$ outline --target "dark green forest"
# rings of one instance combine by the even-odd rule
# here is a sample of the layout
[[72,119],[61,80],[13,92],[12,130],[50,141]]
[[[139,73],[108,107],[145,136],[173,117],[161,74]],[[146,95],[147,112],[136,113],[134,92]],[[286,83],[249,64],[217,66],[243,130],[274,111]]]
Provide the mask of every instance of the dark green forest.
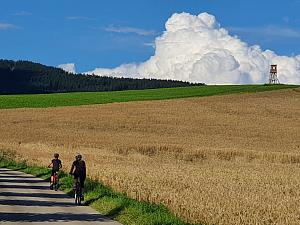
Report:
[[204,85],[205,84],[194,84],[187,82],[167,80],[147,79],[118,78],[108,77],[101,77],[94,75],[75,74],[69,73],[61,69],[27,61],[0,60],[0,94],[20,94],[47,93],[70,92],[88,92],[111,91],[132,90],[136,90],[160,88],[181,87]]

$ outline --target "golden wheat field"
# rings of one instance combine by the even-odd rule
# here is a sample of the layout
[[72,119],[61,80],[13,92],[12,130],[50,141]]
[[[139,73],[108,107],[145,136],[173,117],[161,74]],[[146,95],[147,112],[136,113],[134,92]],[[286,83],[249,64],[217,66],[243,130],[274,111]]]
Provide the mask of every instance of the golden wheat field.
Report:
[[81,152],[87,162],[89,176],[98,179],[120,191],[126,192],[133,198],[163,203],[177,215],[191,222],[200,222],[210,224],[282,224],[294,225],[300,224],[300,88],[260,93],[158,101],[119,103],[74,107],[64,107],[41,109],[26,109],[0,110],[0,149],[16,151],[19,156],[33,164],[48,165],[54,152],[59,152],[65,169],[68,170],[76,152]]

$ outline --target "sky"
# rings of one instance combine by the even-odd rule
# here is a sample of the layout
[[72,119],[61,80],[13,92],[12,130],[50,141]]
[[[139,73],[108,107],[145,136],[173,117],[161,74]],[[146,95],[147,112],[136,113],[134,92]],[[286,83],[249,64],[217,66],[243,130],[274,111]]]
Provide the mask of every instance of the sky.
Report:
[[138,64],[148,61],[155,53],[155,40],[163,35],[166,31],[165,23],[175,14],[185,12],[191,15],[198,15],[205,12],[214,16],[221,27],[227,30],[232,37],[236,37],[249,45],[259,45],[263,51],[270,49],[278,55],[295,56],[300,55],[300,13],[300,0],[277,0],[273,1],[263,0],[242,1],[237,0],[115,0],[42,0],[1,0],[0,15],[0,59],[27,60],[53,66],[64,64],[69,68],[76,64],[76,72],[92,71],[96,68],[115,68],[123,64],[134,63]]

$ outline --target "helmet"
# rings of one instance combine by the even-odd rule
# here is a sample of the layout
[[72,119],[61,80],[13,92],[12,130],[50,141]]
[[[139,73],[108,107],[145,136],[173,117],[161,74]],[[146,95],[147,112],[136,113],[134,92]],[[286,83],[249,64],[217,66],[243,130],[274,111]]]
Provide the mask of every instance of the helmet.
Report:
[[54,153],[54,158],[58,158],[59,156],[59,154],[58,153]]
[[82,155],[79,153],[77,153],[75,157],[76,160],[81,160],[82,159]]

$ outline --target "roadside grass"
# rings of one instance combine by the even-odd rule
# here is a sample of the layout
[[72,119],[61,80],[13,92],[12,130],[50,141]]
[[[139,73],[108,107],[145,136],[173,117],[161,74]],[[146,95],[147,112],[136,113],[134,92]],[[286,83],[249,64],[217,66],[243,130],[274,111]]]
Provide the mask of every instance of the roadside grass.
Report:
[[217,85],[213,86],[197,86],[191,87],[169,88],[156,89],[138,90],[103,92],[88,92],[66,93],[44,94],[9,95],[0,95],[0,109],[19,108],[40,108],[64,106],[74,106],[94,104],[103,104],[117,102],[139,101],[152,100],[157,100],[181,98],[194,97],[198,97],[239,93],[246,93],[268,91],[290,88],[296,88],[300,85]]
[[[110,188],[88,178],[85,185],[85,205],[88,205],[94,208],[103,215],[115,220],[116,220],[125,225],[192,225],[189,223],[185,223],[170,212],[167,208],[162,205],[154,204],[146,202],[140,202],[136,200],[128,198],[126,194],[115,192]],[[2,153],[2,157],[0,154],[0,168],[8,168],[14,170],[21,171],[41,178],[48,181],[50,180],[51,170],[47,168],[35,166],[28,166],[25,161],[17,162],[11,158],[7,157]],[[60,189],[69,195],[72,195],[72,177],[64,172],[60,172],[59,176],[60,178]]]

